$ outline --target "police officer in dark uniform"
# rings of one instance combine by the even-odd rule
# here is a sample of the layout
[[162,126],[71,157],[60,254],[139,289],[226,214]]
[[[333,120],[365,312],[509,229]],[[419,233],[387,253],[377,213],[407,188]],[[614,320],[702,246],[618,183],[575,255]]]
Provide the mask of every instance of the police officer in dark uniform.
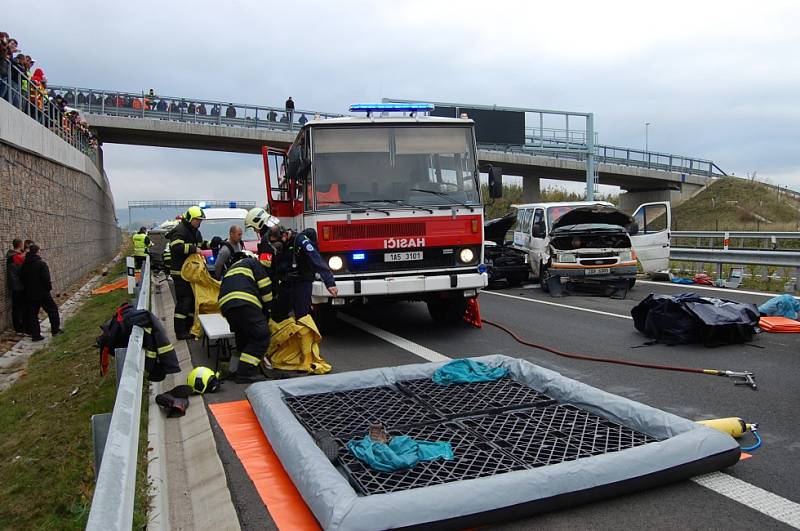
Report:
[[186,258],[202,249],[209,249],[209,243],[204,241],[198,228],[205,217],[203,210],[198,206],[192,206],[186,212],[179,223],[170,233],[170,242],[169,246],[171,254],[170,273],[174,283],[175,293],[174,329],[177,340],[191,339],[190,329],[193,322],[195,301],[191,285],[181,277],[181,270]]
[[273,298],[271,280],[267,272],[271,265],[269,260],[261,260],[251,256],[242,258],[231,265],[222,279],[218,301],[221,312],[228,322],[235,336],[238,353],[238,364],[232,374],[236,383],[249,383],[257,379],[259,364],[266,353],[270,342],[270,333],[268,323]]
[[335,297],[339,294],[332,273],[309,236],[303,233],[295,234],[278,226],[274,226],[269,229],[268,238],[277,251],[273,259],[273,266],[278,283],[277,296],[273,306],[273,320],[279,322],[286,319],[292,311],[296,320],[310,313],[312,289],[315,274],[319,274],[329,293]]

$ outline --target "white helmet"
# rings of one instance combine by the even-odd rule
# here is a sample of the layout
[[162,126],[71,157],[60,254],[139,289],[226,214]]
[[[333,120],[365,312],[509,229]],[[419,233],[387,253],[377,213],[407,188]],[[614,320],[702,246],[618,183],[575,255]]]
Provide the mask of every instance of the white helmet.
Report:
[[269,228],[278,224],[280,219],[270,215],[264,208],[256,207],[249,210],[245,219],[245,225],[254,229],[259,232],[265,227]]

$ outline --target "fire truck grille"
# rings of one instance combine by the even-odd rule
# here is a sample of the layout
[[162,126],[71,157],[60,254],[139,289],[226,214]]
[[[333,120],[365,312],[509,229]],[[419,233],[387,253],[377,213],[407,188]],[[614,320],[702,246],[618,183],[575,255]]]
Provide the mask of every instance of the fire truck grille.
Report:
[[426,236],[426,227],[424,222],[414,222],[412,223],[395,223],[365,224],[335,225],[331,227],[331,240],[350,240],[372,238],[422,237]]

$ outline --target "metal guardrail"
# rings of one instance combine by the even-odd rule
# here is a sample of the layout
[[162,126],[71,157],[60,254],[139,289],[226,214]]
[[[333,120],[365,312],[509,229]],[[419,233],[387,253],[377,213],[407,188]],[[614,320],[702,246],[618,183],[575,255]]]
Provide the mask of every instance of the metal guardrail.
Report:
[[146,118],[214,125],[222,125],[238,127],[269,129],[284,131],[296,131],[307,121],[317,116],[324,118],[342,117],[343,114],[300,109],[290,111],[284,108],[170,96],[145,92],[138,93],[58,85],[50,85],[49,90],[64,97],[69,105],[86,113],[139,118]]
[[[136,478],[145,357],[143,350],[143,328],[134,325],[125,353],[121,374],[119,372],[116,398],[104,447],[101,452],[102,456],[86,529],[91,531],[128,530],[132,528]],[[137,305],[137,309],[150,310],[150,260],[148,256],[143,264]],[[95,422],[96,415],[92,420],[94,428]]]
[[67,116],[50,99],[47,92],[43,90],[9,60],[0,59],[0,99],[4,99],[12,105],[35,120],[86,155],[99,167],[99,158],[97,148],[91,145],[89,136],[79,129],[77,125],[72,124]]
[[778,231],[774,232],[766,231],[671,231],[670,238],[696,238],[719,239],[734,238],[757,239],[796,239],[800,240],[800,232],[788,232]]
[[675,260],[721,264],[762,265],[800,268],[800,251],[762,250],[716,249],[705,249],[670,247],[670,259]]

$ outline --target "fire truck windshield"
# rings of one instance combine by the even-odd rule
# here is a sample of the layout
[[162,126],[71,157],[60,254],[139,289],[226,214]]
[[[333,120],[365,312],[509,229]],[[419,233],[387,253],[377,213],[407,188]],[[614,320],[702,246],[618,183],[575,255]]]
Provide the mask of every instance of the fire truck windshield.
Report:
[[480,205],[480,197],[472,129],[464,126],[389,126],[371,125],[367,127],[319,127],[312,130],[312,181],[316,210],[357,208],[352,203],[384,203],[402,207],[461,204],[466,205]]

